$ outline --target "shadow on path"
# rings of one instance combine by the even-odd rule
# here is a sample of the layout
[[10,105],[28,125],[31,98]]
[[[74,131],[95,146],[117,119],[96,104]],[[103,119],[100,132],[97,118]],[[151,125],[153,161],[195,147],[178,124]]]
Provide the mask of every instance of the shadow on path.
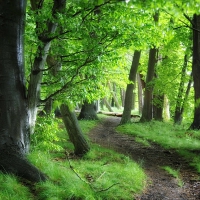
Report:
[[[175,152],[170,150],[166,150],[157,145],[153,144],[149,147],[143,146],[142,144],[135,142],[134,137],[117,133],[114,128],[120,124],[120,118],[114,117],[108,117],[101,123],[93,129],[91,131],[89,135],[92,142],[98,143],[102,146],[116,150],[118,152],[123,153],[130,156],[133,160],[141,164],[149,178],[148,184],[148,188],[141,195],[135,196],[136,200],[200,200],[200,187],[199,174],[192,168],[188,164],[188,163]],[[180,175],[183,182],[183,186],[181,188],[178,184],[178,180],[170,175],[161,168],[163,166],[169,166],[180,171]]]

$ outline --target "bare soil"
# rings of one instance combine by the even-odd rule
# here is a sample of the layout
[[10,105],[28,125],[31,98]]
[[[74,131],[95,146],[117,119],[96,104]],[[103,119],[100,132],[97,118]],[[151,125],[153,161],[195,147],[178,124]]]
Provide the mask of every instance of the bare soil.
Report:
[[[136,142],[132,136],[124,135],[117,133],[114,128],[120,124],[120,118],[110,116],[103,121],[91,131],[89,135],[92,141],[101,145],[102,146],[113,149],[120,153],[126,154],[135,161],[141,164],[145,171],[148,177],[148,181],[146,189],[143,193],[136,196],[135,197],[136,200],[200,200],[200,183],[199,174],[179,155],[175,151],[171,150],[166,150],[159,146],[160,145],[153,144],[149,147],[144,146],[141,144]],[[169,166],[175,169],[180,170],[180,175],[183,182],[183,186],[181,188],[178,183],[178,180],[161,168],[164,166]]]

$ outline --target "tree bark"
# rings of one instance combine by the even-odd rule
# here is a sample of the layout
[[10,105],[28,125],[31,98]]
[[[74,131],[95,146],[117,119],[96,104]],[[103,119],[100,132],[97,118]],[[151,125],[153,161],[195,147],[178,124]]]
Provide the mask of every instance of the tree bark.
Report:
[[82,156],[87,153],[90,149],[90,148],[87,142],[84,137],[81,129],[78,123],[77,117],[76,116],[74,112],[72,112],[68,106],[64,104],[62,104],[60,108],[61,113],[62,117],[64,123],[69,136],[71,142],[73,143],[74,147],[74,153],[79,156]]
[[200,15],[194,14],[193,19],[193,56],[192,67],[192,71],[194,86],[194,98],[195,102],[194,113],[194,118],[192,123],[190,127],[190,129],[200,129],[200,34],[198,30],[200,30]]
[[142,75],[138,73],[137,76],[138,90],[138,100],[139,114],[140,116],[142,113],[142,112],[144,101],[143,94],[143,90],[145,87],[145,83],[143,79],[142,81]]
[[154,48],[150,49],[149,56],[148,68],[146,82],[145,90],[144,95],[144,104],[142,112],[142,116],[140,120],[140,122],[151,121],[153,117],[153,110],[152,106],[153,106],[152,102],[153,94],[153,81],[155,69],[156,61],[157,63],[156,58],[157,50],[154,46]]
[[24,76],[24,28],[25,24],[26,2],[25,0],[16,0],[11,3],[9,0],[1,1],[0,12],[1,13],[0,22],[1,26],[0,31],[0,36],[1,40],[0,45],[0,154],[1,152],[0,161],[0,170],[6,173],[12,173],[33,182],[37,182],[46,180],[45,175],[27,161],[25,157],[29,150],[30,140],[30,134],[28,116],[27,101]]
[[[153,97],[153,80],[155,72],[155,66],[157,62],[156,56],[158,51],[159,50],[155,47],[154,47],[150,49],[149,54],[148,69],[147,73],[145,89],[144,96],[144,104],[142,114],[142,118],[141,116],[140,122],[151,121],[153,118],[153,101],[152,103]],[[159,12],[156,12],[153,17],[154,19],[155,24],[158,22],[159,18]]]
[[[30,77],[30,81],[28,89],[28,100],[29,116],[30,130],[32,134],[34,131],[35,123],[37,115],[38,106],[40,103],[40,94],[41,84],[43,73],[43,71],[48,53],[51,45],[51,40],[49,39],[49,35],[51,35],[56,32],[57,24],[49,20],[47,20],[47,24],[48,30],[46,30],[38,35],[38,39],[40,40],[40,44],[38,47],[31,71]],[[52,10],[52,15],[54,19],[56,14],[58,12],[63,12],[66,6],[66,0],[54,0],[54,4]],[[39,4],[44,1],[40,1],[36,3],[36,1],[31,1],[32,9],[35,10],[39,9]],[[36,21],[37,27],[41,27],[45,25],[40,23],[41,22]]]
[[121,88],[120,87],[120,91],[121,97],[122,107],[124,107],[125,97],[125,89]]
[[153,107],[153,117],[154,119],[159,121],[163,121],[163,114],[164,98],[164,93],[163,95],[161,94],[157,95],[153,95],[154,102]]
[[178,92],[176,103],[174,119],[174,124],[179,124],[179,126],[182,122],[183,114],[183,106],[184,102],[183,101],[184,85],[186,75],[187,63],[187,55],[184,56],[184,61],[181,74],[181,78]]
[[78,117],[79,120],[83,119],[88,120],[97,120],[98,118],[96,110],[96,107],[94,102],[88,103],[88,101],[84,101],[84,105],[83,103],[81,111]]
[[170,110],[169,101],[166,95],[164,95],[164,100],[163,113],[163,117],[165,121],[169,121],[170,119]]
[[120,123],[120,124],[124,124],[130,122],[131,118],[131,112],[133,104],[133,91],[135,87],[136,75],[139,64],[140,57],[141,53],[141,51],[136,50],[134,53],[131,67],[129,75],[129,81],[133,82],[127,85],[125,97],[125,101],[124,108],[122,116]]

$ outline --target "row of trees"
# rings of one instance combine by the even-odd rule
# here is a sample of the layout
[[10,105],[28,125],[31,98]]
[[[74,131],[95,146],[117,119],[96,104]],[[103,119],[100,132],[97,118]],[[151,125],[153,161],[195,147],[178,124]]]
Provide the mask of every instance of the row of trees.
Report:
[[[6,0],[1,2],[0,13],[2,13],[0,17],[0,36],[3,40],[0,44],[0,78],[1,82],[0,95],[1,104],[0,108],[1,140],[0,147],[1,155],[0,162],[1,170],[13,173],[35,182],[45,180],[46,176],[28,162],[25,157],[29,150],[30,142],[30,133],[33,133],[38,110],[44,104],[49,105],[53,102],[60,102],[62,114],[72,141],[77,142],[73,135],[72,128],[76,121],[68,106],[80,102],[88,102],[105,97],[105,85],[109,86],[110,81],[123,84],[126,79],[127,84],[124,110],[121,123],[129,122],[132,103],[134,87],[137,73],[141,83],[145,83],[144,100],[141,121],[149,121],[154,118],[161,119],[163,99],[166,95],[171,102],[176,102],[177,121],[180,121],[187,98],[184,93],[189,94],[189,89],[191,85],[190,76],[184,75],[192,70],[194,85],[195,102],[194,119],[191,128],[200,129],[200,110],[199,99],[200,91],[199,42],[200,18],[196,9],[197,2],[191,1],[173,4],[164,0],[152,1],[128,1],[113,0],[83,1],[49,0],[44,1],[38,0],[31,0],[26,4],[26,0],[16,0],[10,7],[10,1]],[[129,78],[127,75],[129,71],[127,56],[134,51]],[[90,150],[82,137],[82,144],[86,151]],[[79,152],[79,146],[74,150]],[[192,65],[187,65],[192,60]],[[24,49],[24,38],[25,40],[25,52]],[[24,33],[26,28],[26,38]],[[187,82],[187,88],[185,92]]]

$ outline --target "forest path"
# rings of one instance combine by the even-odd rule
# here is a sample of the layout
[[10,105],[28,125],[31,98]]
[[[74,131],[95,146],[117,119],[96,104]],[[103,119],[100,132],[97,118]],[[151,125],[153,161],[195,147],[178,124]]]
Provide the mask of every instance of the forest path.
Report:
[[[194,169],[190,167],[186,161],[182,158],[174,151],[166,150],[155,144],[152,144],[149,148],[139,143],[135,142],[134,137],[117,133],[114,128],[120,124],[120,118],[116,117],[109,117],[104,119],[101,123],[91,130],[89,136],[92,142],[98,143],[102,146],[115,150],[120,153],[126,154],[136,162],[141,163],[146,173],[149,178],[149,183],[147,188],[142,194],[135,197],[136,200],[200,200],[200,186],[199,175]],[[164,170],[161,168],[164,166],[169,166],[180,171],[181,180],[183,181],[183,185],[181,188],[178,184],[178,180],[170,175]]]

